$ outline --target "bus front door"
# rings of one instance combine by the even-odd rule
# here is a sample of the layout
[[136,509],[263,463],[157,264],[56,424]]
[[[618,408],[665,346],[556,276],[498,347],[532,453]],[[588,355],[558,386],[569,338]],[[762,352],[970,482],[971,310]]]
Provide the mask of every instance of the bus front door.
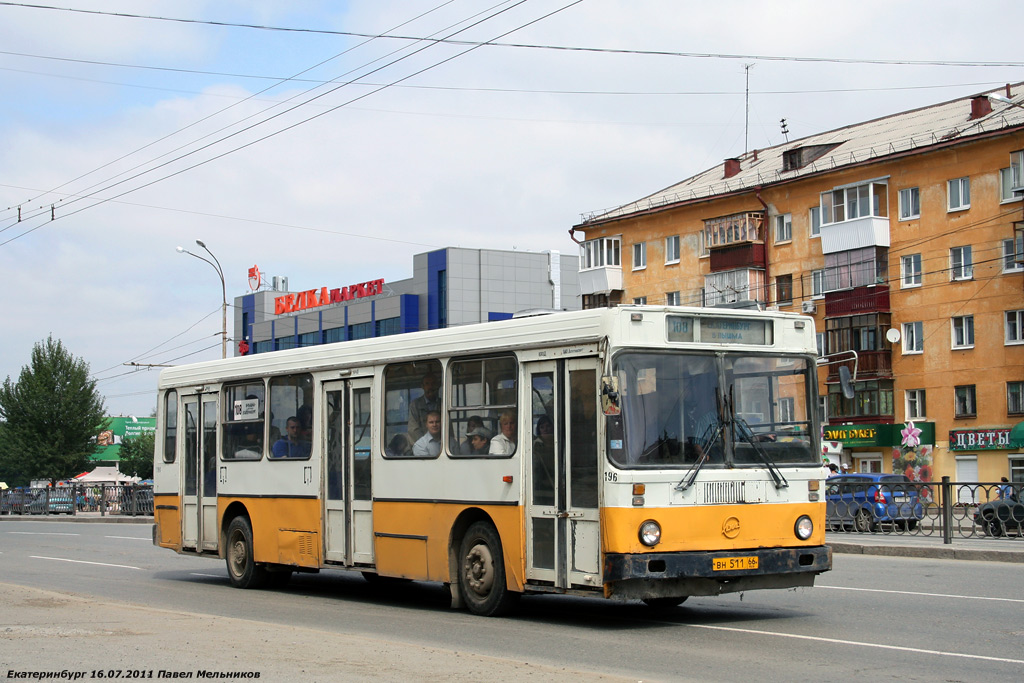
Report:
[[371,379],[362,379],[324,383],[323,390],[325,454],[322,499],[324,503],[323,523],[324,555],[326,561],[347,566],[372,564],[374,560],[373,541],[371,458]]
[[598,424],[597,411],[599,368],[597,359],[570,359],[529,364],[529,376],[532,412],[530,425],[533,431],[530,441],[531,449],[526,463],[529,475],[527,509],[529,524],[527,548],[527,579],[565,589],[575,586],[598,587],[602,586],[600,556],[600,524],[598,506]]
[[216,551],[218,543],[217,522],[217,482],[216,475],[217,453],[217,396],[213,394],[198,394],[183,397],[184,419],[183,462],[184,472],[183,480],[182,547],[199,551],[208,550]]

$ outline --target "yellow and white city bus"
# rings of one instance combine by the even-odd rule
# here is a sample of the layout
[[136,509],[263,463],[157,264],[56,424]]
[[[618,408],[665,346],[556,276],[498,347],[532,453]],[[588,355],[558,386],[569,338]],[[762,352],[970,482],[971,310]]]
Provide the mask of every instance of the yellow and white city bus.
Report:
[[450,587],[453,605],[485,616],[504,613],[522,593],[553,593],[641,600],[653,606],[676,606],[690,596],[813,585],[814,577],[832,567],[825,532],[813,319],[791,313],[643,306],[561,313],[309,347],[170,368],[159,375],[154,544],[183,553],[224,558],[232,585],[243,588],[284,584],[293,573],[345,568],[365,575],[442,582]]

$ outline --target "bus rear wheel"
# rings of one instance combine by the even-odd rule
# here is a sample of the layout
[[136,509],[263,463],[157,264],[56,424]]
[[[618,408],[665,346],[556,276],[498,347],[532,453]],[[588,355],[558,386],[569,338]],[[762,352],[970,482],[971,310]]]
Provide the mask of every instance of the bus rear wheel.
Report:
[[266,583],[267,575],[266,569],[254,562],[253,537],[251,525],[248,519],[242,515],[233,519],[227,530],[227,540],[225,557],[229,578],[233,586],[244,589],[260,587]]
[[476,522],[469,527],[460,544],[458,583],[463,601],[472,613],[483,616],[499,616],[508,612],[515,604],[518,593],[507,590],[503,556],[499,535],[493,525],[487,522]]

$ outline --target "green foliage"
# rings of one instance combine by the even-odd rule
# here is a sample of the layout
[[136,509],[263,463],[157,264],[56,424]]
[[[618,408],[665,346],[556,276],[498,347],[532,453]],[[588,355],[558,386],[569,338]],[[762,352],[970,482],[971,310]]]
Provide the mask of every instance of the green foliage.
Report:
[[153,478],[155,442],[155,432],[144,432],[139,437],[123,439],[119,450],[119,459],[118,470],[124,474],[131,476],[136,476],[142,479],[149,479]]
[[94,380],[90,379],[88,364],[70,354],[59,340],[49,337],[33,346],[29,365],[23,367],[16,383],[9,376],[0,388],[0,479],[11,485],[27,485],[31,479],[59,479],[72,476],[86,469],[91,456],[96,451],[95,438],[99,429],[105,425],[105,407]]

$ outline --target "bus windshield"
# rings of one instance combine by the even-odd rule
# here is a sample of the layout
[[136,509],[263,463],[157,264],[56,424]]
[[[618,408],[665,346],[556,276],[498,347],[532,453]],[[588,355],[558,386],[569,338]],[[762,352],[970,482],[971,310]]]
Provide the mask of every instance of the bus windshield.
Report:
[[618,380],[621,414],[608,417],[608,454],[614,465],[625,468],[688,468],[700,463],[702,468],[764,466],[766,459],[778,467],[821,464],[820,451],[815,445],[813,412],[816,366],[808,357],[727,353],[670,353],[624,352],[616,356],[613,368]]

